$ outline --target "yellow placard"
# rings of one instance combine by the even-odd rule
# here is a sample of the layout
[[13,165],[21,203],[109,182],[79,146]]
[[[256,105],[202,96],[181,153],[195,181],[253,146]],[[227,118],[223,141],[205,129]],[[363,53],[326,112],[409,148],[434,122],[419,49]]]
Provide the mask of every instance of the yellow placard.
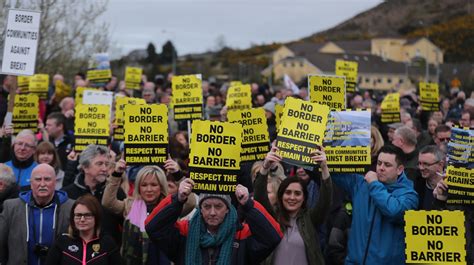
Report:
[[281,122],[281,117],[283,114],[284,105],[276,104],[275,105],[275,115],[276,127],[276,131],[278,132]]
[[60,102],[62,99],[71,95],[71,91],[72,91],[71,87],[60,80],[57,80],[55,86],[55,100],[56,102]]
[[227,94],[226,105],[228,109],[228,110],[233,109],[248,109],[252,107],[251,90],[251,86],[247,84],[248,85],[241,85],[229,87]]
[[116,126],[114,130],[114,140],[117,140],[122,141],[124,138],[124,108],[126,104],[135,105],[145,105],[146,101],[143,99],[139,98],[123,97],[118,97],[120,98],[116,98],[115,117],[114,122]]
[[263,108],[252,108],[254,109],[240,110],[232,110],[227,113],[228,122],[237,122],[243,125],[241,161],[252,161],[263,160],[269,151],[269,134],[266,120],[265,111]]
[[237,182],[237,178],[240,168],[240,162],[242,125],[238,123],[222,122],[202,120],[197,120],[192,122],[192,133],[190,147],[191,151],[190,156],[190,178],[194,180],[195,184],[193,190],[210,193],[234,193]]
[[87,79],[93,83],[107,82],[112,78],[112,74],[111,69],[103,69],[101,70],[88,70],[87,73]]
[[39,99],[37,95],[33,94],[20,95],[16,94],[15,98],[12,121],[13,124],[14,134],[16,134],[22,130],[27,129],[37,132],[38,128]]
[[20,90],[21,93],[27,93],[29,89],[29,85],[31,78],[31,76],[18,76],[17,79],[17,85]]
[[140,85],[142,76],[142,72],[143,72],[142,68],[136,67],[126,67],[125,72],[125,78],[126,88],[131,89],[140,89]]
[[464,205],[468,205],[470,206],[474,205],[474,169],[472,169],[461,167],[457,167],[449,165],[446,170],[446,182],[449,186],[448,193],[448,204]]
[[238,86],[242,85],[244,84],[240,81],[231,81],[229,85],[229,87]]
[[166,161],[167,157],[168,135],[168,107],[164,104],[136,105],[127,104],[124,108],[124,131],[125,159],[127,163],[131,165],[162,164]]
[[382,116],[381,121],[384,123],[391,123],[400,122],[400,94],[398,93],[390,93],[385,96],[385,97],[381,104]]
[[465,246],[466,242],[465,235],[464,213],[461,211],[418,211],[410,210],[405,212],[405,239],[406,247],[405,251],[407,264],[437,264],[441,265],[454,264],[466,264],[466,253]]
[[200,74],[192,75],[173,76],[172,81],[173,104],[174,116],[174,120],[190,120],[201,119],[203,110],[202,107],[203,103],[202,90],[202,78]]
[[422,107],[423,111],[438,111],[439,109],[439,88],[438,83],[431,83],[421,82],[419,83],[420,95],[420,100]]
[[346,78],[346,92],[350,93],[354,93],[356,88],[357,83],[358,67],[358,63],[353,61],[337,60],[336,59],[335,74],[335,75],[340,76],[345,76]]
[[110,124],[110,107],[107,105],[77,105],[75,109],[75,151],[83,151],[89,144],[107,145],[107,140],[109,136]]
[[83,103],[83,99],[84,91],[87,90],[98,90],[97,88],[85,87],[77,87],[75,97],[75,105],[82,105]]
[[47,99],[48,95],[49,85],[49,75],[45,74],[36,74],[31,77],[29,84],[29,93],[33,93],[38,94],[38,95],[40,99]]
[[314,163],[309,156],[318,146],[321,146],[324,138],[329,111],[329,106],[309,102],[291,97],[286,99],[282,118],[277,137],[277,146],[279,149],[279,153],[282,157],[284,162],[304,167],[312,171]]
[[309,85],[310,94],[310,98],[311,102],[313,102],[329,106],[331,109],[340,110],[346,107],[345,98],[346,100],[345,91],[345,76],[315,75],[310,75],[308,79]]

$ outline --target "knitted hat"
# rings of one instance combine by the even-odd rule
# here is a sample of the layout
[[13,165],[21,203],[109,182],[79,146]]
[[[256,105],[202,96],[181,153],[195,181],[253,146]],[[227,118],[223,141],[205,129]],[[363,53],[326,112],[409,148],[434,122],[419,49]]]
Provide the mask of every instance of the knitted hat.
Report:
[[199,196],[199,208],[201,208],[202,203],[207,199],[214,198],[222,200],[230,210],[231,202],[231,200],[230,195],[218,194],[201,193]]
[[275,103],[271,102],[267,102],[263,107],[265,110],[271,112],[271,113],[275,114]]

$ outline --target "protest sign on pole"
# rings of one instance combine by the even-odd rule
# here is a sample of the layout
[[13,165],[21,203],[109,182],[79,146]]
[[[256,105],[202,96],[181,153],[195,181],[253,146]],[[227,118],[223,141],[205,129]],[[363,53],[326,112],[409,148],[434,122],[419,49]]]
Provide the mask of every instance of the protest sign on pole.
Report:
[[398,93],[389,93],[391,94],[387,94],[381,104],[381,112],[382,110],[381,119],[382,123],[394,123],[399,122],[401,121],[400,116],[400,94]]
[[109,55],[106,53],[98,53],[92,55],[89,61],[89,65],[87,73],[87,78],[90,82],[93,87],[98,87],[103,86],[112,79],[112,73],[110,68],[110,64]]
[[138,105],[126,104],[124,110],[124,147],[125,161],[130,165],[164,164],[167,158],[168,152],[168,109],[166,105],[162,104]]
[[231,194],[235,192],[237,181],[237,176],[240,170],[240,164],[242,125],[238,123],[222,122],[202,120],[197,120],[192,123],[192,132],[190,146],[190,161],[189,165],[190,171],[190,177],[195,183],[193,191],[210,193]]
[[341,60],[336,60],[335,71],[335,75],[338,76],[345,76],[346,80],[346,92],[349,93],[355,93],[356,91],[357,82],[358,68],[358,64],[357,62]]
[[5,31],[4,48],[2,66],[1,72],[4,74],[30,76],[35,73],[35,66],[39,36],[40,18],[41,13],[36,11],[32,11],[9,9]]
[[132,105],[145,105],[146,103],[147,102],[143,99],[139,98],[121,97],[117,97],[119,98],[116,98],[115,117],[114,121],[116,128],[115,126],[113,134],[114,140],[121,141],[125,140],[124,139],[124,111],[125,105],[129,104]]
[[405,242],[406,264],[424,264],[437,265],[460,264],[466,264],[466,252],[465,247],[466,243],[465,232],[465,219],[463,211],[418,211],[410,210],[405,212],[404,218],[405,222]]
[[283,114],[284,105],[279,104],[275,104],[275,116],[276,128],[276,132],[278,132],[280,124],[281,124],[281,118]]
[[313,102],[329,106],[330,109],[340,110],[346,108],[345,82],[345,76],[319,75],[308,75],[308,85],[310,92],[310,101]]
[[75,148],[74,148],[76,152],[82,152],[89,144],[103,145],[107,146],[109,137],[110,123],[110,108],[106,105],[78,105],[75,109]]
[[45,100],[48,98],[49,84],[49,75],[47,74],[36,74],[31,77],[29,84],[29,93],[37,94],[40,99]]
[[239,122],[243,127],[241,162],[263,160],[270,149],[269,147],[270,143],[268,128],[266,120],[265,111],[263,108],[252,108],[254,109],[240,110],[232,110],[227,113],[228,122]]
[[235,109],[248,109],[252,107],[251,90],[251,86],[247,84],[245,85],[240,85],[229,87],[227,94],[226,105],[228,110]]
[[142,72],[143,72],[142,68],[136,67],[126,67],[125,72],[125,78],[126,88],[129,89],[133,89],[137,90],[140,89],[140,85],[142,76]]
[[17,79],[18,79],[17,84],[20,91],[20,94],[24,94],[28,93],[29,89],[29,86],[30,80],[32,76],[18,76]]
[[313,170],[316,163],[311,160],[310,155],[313,152],[320,146],[322,146],[328,119],[329,110],[329,106],[309,102],[298,99],[292,97],[288,97],[285,102],[282,118],[277,137],[277,146],[283,162],[302,167],[309,170]]
[[194,75],[172,76],[172,95],[174,118],[176,121],[185,120],[193,120],[202,118],[203,107],[202,86],[202,77],[201,74]]
[[432,83],[420,82],[419,85],[420,101],[422,106],[422,110],[425,111],[439,111],[439,88],[438,83]]
[[12,121],[13,125],[14,133],[16,135],[22,130],[27,129],[31,130],[36,133],[38,129],[39,99],[38,96],[33,94],[28,94],[26,95],[16,95],[14,104]]
[[324,145],[327,158],[327,162],[330,172],[341,173],[365,173],[371,164],[371,112],[368,110],[343,110],[339,111],[331,111],[327,125],[327,130],[324,141]]
[[451,138],[448,144],[448,164],[446,171],[446,182],[449,187],[447,204],[466,205],[470,206],[474,205],[474,129],[455,127],[451,128]]
[[90,90],[85,90],[83,94],[82,104],[95,105],[108,105],[111,111],[114,98],[114,93],[110,91]]
[[99,91],[99,90],[95,88],[85,87],[77,87],[75,95],[75,106],[83,104],[83,97],[84,93],[86,90],[90,90]]

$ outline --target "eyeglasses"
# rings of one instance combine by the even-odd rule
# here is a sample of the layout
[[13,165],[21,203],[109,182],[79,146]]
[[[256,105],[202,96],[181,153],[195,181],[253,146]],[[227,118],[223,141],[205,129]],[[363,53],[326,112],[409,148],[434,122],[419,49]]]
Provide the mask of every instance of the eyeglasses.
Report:
[[74,219],[79,220],[80,220],[84,217],[85,220],[90,220],[95,216],[91,213],[74,213]]
[[439,138],[437,139],[441,142],[449,142],[450,141],[450,137],[446,137],[448,138]]
[[15,146],[28,148],[31,149],[35,148],[37,146],[29,144],[25,142],[15,142]]
[[418,166],[421,167],[426,168],[436,164],[440,162],[439,160],[432,163],[420,162],[418,162]]

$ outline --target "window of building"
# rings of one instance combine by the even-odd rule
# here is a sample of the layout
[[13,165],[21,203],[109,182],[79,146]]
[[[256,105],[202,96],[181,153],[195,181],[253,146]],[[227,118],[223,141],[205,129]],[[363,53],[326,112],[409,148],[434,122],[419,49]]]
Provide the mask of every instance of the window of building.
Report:
[[291,64],[292,69],[293,68],[295,67],[295,63],[293,61]]
[[382,83],[382,79],[380,78],[378,78],[377,81],[378,83]]
[[391,78],[387,78],[387,83],[390,83],[388,84],[392,83],[392,79]]
[[370,83],[370,78],[365,78],[365,82],[368,83]]
[[404,81],[404,79],[402,78],[399,79],[399,84],[402,84]]
[[304,62],[300,62],[300,67],[304,67]]
[[287,66],[285,61],[283,64],[283,67],[286,67]]

